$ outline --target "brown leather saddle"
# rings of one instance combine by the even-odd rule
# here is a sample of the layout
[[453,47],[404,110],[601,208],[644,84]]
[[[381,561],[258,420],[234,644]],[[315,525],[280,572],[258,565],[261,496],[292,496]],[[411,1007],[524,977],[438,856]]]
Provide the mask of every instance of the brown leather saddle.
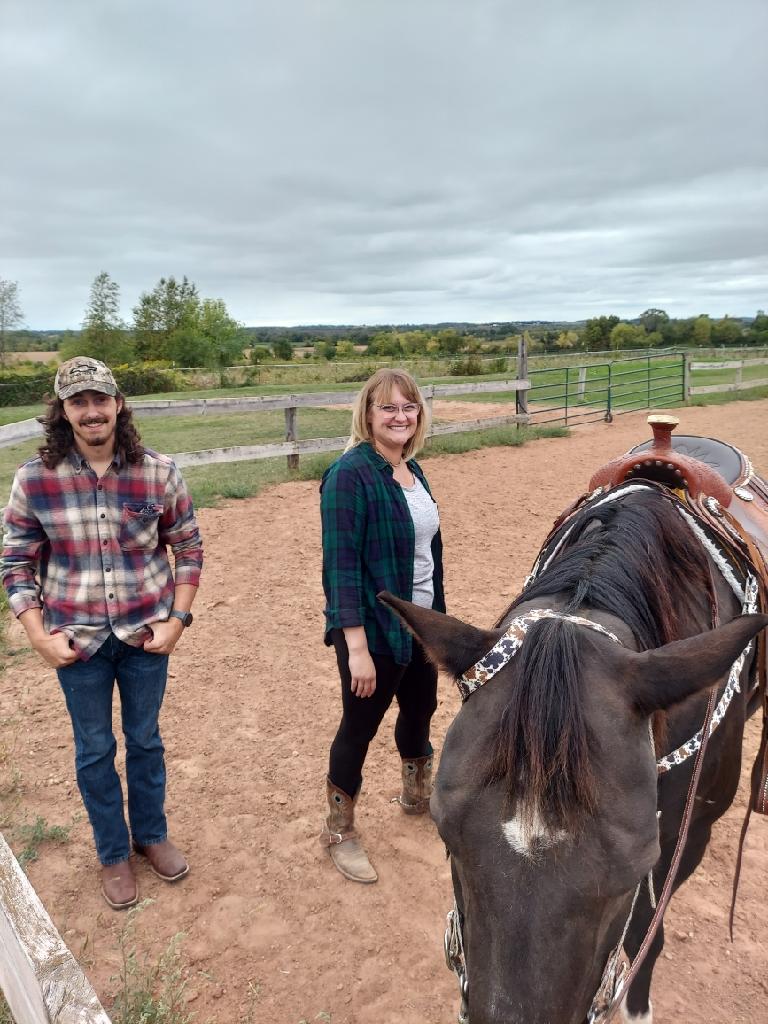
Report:
[[[595,473],[590,481],[590,490],[612,487],[636,480],[650,480],[675,490],[694,513],[758,579],[761,611],[768,612],[768,484],[756,474],[748,457],[734,446],[715,439],[685,435],[671,436],[679,421],[676,417],[655,413],[647,418],[653,430],[653,438],[608,463]],[[752,807],[756,811],[768,815],[768,703],[766,638],[764,630],[758,638],[757,685],[763,712],[763,734],[753,777]]]

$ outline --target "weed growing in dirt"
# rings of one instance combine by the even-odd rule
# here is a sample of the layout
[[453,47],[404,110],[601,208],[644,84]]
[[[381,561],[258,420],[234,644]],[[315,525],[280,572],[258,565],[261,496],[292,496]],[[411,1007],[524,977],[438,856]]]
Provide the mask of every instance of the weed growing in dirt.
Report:
[[[312,1020],[316,1022],[321,1022],[321,1024],[332,1024],[332,1019],[331,1014],[326,1011],[320,1011]],[[309,1018],[302,1018],[297,1024],[310,1024]]]
[[0,1024],[15,1024],[9,1008],[1,992],[0,993]]
[[69,827],[57,825],[49,826],[44,818],[38,816],[33,824],[18,825],[14,830],[20,841],[24,843],[24,847],[17,856],[18,863],[26,870],[26,865],[38,859],[40,847],[47,842],[62,844],[69,840]]
[[[16,753],[17,738],[20,730],[20,723],[12,718],[0,720],[0,790],[0,831],[11,832],[22,797],[22,774],[19,768]],[[0,1024],[3,1024],[1,1017]]]
[[127,919],[119,934],[119,947],[121,956],[120,987],[112,1008],[112,1024],[190,1024],[193,1015],[186,1011],[185,991],[186,979],[179,949],[184,933],[175,935],[161,954],[154,960],[148,954],[140,955],[136,950],[136,917],[153,901],[145,900],[127,913]]

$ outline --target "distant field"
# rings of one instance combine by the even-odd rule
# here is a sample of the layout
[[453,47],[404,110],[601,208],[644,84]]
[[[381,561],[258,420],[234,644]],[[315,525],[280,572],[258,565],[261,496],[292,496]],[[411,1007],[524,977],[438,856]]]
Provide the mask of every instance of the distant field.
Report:
[[35,351],[29,352],[6,352],[6,361],[9,363],[17,363],[27,361],[46,363],[53,361],[58,361],[58,352],[54,351],[50,352]]

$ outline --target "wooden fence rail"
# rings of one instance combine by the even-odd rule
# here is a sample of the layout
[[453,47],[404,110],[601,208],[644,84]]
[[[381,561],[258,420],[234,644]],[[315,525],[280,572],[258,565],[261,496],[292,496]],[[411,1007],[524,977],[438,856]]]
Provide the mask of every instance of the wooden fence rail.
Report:
[[690,371],[735,370],[735,380],[731,383],[723,383],[712,385],[691,386],[689,382],[686,393],[688,397],[699,394],[740,391],[760,387],[768,386],[768,378],[743,380],[742,375],[743,368],[758,365],[768,365],[768,359],[763,358],[716,362],[687,362],[687,379],[690,383]]
[[89,982],[57,931],[31,884],[0,833],[0,987],[16,1024],[111,1024],[109,1019]]

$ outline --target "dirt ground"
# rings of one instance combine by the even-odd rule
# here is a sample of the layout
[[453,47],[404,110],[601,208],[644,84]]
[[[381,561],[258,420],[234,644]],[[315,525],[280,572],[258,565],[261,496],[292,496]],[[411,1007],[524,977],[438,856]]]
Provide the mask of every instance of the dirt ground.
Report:
[[[189,856],[193,872],[175,888],[164,884],[137,864],[142,895],[155,901],[138,916],[139,946],[155,953],[183,931],[189,1003],[197,1024],[239,1022],[365,1024],[446,1024],[455,1020],[458,988],[441,955],[445,914],[452,902],[448,864],[431,820],[405,817],[390,800],[398,791],[399,773],[391,711],[369,753],[358,823],[381,880],[371,887],[344,881],[319,845],[327,753],[340,714],[333,654],[322,645],[321,562],[317,483],[279,484],[257,498],[199,512],[207,559],[193,625],[174,656],[163,718],[169,774],[168,808],[173,837]],[[431,459],[424,464],[439,503],[445,544],[448,610],[478,625],[489,625],[517,592],[554,517],[582,490],[598,465],[648,437],[644,413],[631,413],[613,423],[578,426],[570,437]],[[54,674],[24,650],[23,635],[16,624],[10,635],[14,656],[0,695],[1,741],[15,742],[25,814],[55,823],[75,822],[67,845],[45,847],[28,873],[68,945],[82,962],[107,1009],[116,990],[117,936],[125,918],[107,909],[100,896],[91,838],[74,780],[69,723]],[[733,946],[728,941],[727,918],[738,833],[744,809],[745,778],[736,806],[717,826],[705,862],[667,910],[667,948],[657,967],[653,992],[657,1024],[757,1024],[768,1019],[768,929],[765,910],[768,821],[754,817],[747,839]],[[679,432],[717,436],[743,447],[762,470],[768,470],[768,402],[683,410]],[[451,681],[442,677],[433,737],[437,751],[460,702]],[[749,729],[746,761],[751,763],[758,740],[755,722]],[[472,417],[483,408],[467,402]]]

